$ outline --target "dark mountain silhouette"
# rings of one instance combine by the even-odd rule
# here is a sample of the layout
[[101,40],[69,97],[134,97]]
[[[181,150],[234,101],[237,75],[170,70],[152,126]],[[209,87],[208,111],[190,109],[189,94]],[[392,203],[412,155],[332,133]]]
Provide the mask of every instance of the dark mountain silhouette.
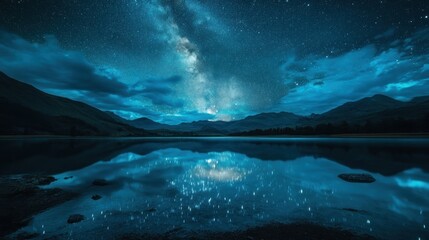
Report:
[[143,117],[141,118],[140,118],[132,120],[127,120],[127,122],[126,123],[130,125],[138,128],[142,128],[147,130],[164,129],[168,129],[170,125],[162,124],[154,121],[148,118],[144,117]]
[[[289,112],[269,113],[263,113],[247,117],[243,119],[229,122],[221,121],[197,121],[175,125],[169,125],[159,124],[149,119],[143,119],[137,124],[130,122],[129,124],[137,127],[155,130],[162,129],[179,132],[189,132],[209,134],[227,134],[252,131],[258,129],[258,130],[291,128],[314,128],[318,127],[324,129],[321,133],[312,131],[308,131],[316,134],[346,133],[351,131],[350,126],[358,126],[362,129],[353,130],[352,132],[387,132],[385,131],[400,132],[411,131],[405,127],[398,128],[396,125],[412,124],[417,124],[421,125],[429,115],[429,96],[424,96],[415,98],[408,102],[402,102],[380,94],[368,97],[355,101],[346,103],[321,114],[313,114],[309,116],[300,116]],[[310,129],[305,129],[303,131],[295,132],[288,131],[282,133],[289,134],[300,134]],[[389,126],[389,129],[384,127],[377,130],[383,123]],[[412,131],[421,129],[425,126],[420,126]],[[363,129],[365,126],[372,129]]]
[[106,115],[107,114],[113,119],[117,122],[121,123],[125,123],[126,124],[128,120],[125,119],[121,117],[110,111],[105,111]]
[[429,96],[421,96],[413,98],[410,102],[411,104],[416,103],[418,103],[429,102]]
[[309,135],[354,133],[358,134],[363,133],[429,133],[429,97],[418,97],[406,102],[398,101],[389,97],[379,94],[374,96],[365,98],[354,102],[349,102],[322,114],[313,115],[299,122],[295,127],[260,129],[235,133],[234,135]]
[[148,135],[148,132],[117,121],[108,114],[98,109],[84,103],[45,93],[28,84],[15,80],[0,72],[0,134],[48,134],[71,135],[100,135],[119,136]]
[[393,109],[405,105],[405,103],[380,94],[378,94],[371,97],[367,97],[353,102],[348,102],[340,106],[321,114],[314,119],[317,123],[324,122],[332,122],[332,123],[344,121],[359,121],[369,115],[373,114],[390,109]]
[[399,101],[383,95],[377,94],[372,97],[364,98],[355,102],[349,102],[320,115],[315,119],[317,123],[324,122],[337,123],[346,121],[350,123],[362,124],[368,122],[368,121],[377,122],[389,119],[415,120],[425,118],[429,113],[429,96],[415,98],[410,101],[406,102]]
[[252,116],[249,116],[243,119],[229,122],[223,121],[210,121],[204,120],[187,123],[183,123],[176,125],[167,125],[158,123],[146,118],[142,118],[127,122],[132,126],[152,130],[162,130],[160,129],[182,132],[198,132],[219,134],[232,133],[232,132],[245,131],[261,128],[263,129],[275,127],[285,127],[297,125],[304,117],[296,115],[292,113],[284,112],[278,113],[263,113]]
[[141,136],[153,134],[168,135],[220,135],[240,133],[240,135],[307,134],[362,133],[397,132],[427,132],[429,128],[429,96],[423,96],[417,97],[407,102],[400,101],[380,94],[347,103],[321,114],[313,114],[309,116],[300,116],[289,112],[263,113],[247,117],[243,119],[228,122],[224,121],[197,121],[175,125],[169,125],[156,122],[148,118],[141,118],[133,120],[124,119],[111,112],[104,112],[81,102],[75,101],[45,93],[27,84],[15,80],[0,72],[0,134],[50,134],[73,135]]

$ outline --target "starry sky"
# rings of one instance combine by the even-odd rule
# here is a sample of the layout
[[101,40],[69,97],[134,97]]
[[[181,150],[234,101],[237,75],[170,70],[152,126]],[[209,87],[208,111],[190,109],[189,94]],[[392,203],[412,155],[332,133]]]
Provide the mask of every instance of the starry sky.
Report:
[[277,0],[273,1],[167,0],[1,0],[0,5],[0,70],[14,78],[31,84],[47,92],[85,102],[103,110],[112,111],[125,118],[147,117],[160,122],[172,124],[200,120],[232,120],[263,112],[286,111],[306,115],[324,112],[343,103],[380,93],[402,100],[429,94],[429,5],[426,0],[369,0],[365,1],[333,0]]

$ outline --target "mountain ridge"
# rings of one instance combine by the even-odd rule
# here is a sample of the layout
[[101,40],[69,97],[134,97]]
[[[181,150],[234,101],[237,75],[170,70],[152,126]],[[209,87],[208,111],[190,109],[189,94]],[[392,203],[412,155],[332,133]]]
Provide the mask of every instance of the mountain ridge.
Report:
[[389,113],[389,116],[394,115],[397,117],[401,116],[395,113],[395,109],[409,108],[417,104],[424,104],[427,100],[429,103],[429,96],[422,96],[414,98],[407,102],[400,101],[381,94],[374,94],[376,95],[345,103],[320,114],[314,114],[307,116],[303,116],[288,112],[269,112],[248,116],[242,119],[228,122],[220,121],[213,121],[203,120],[177,124],[178,125],[164,125],[160,123],[163,128],[175,131],[198,131],[210,127],[218,131],[221,130],[226,133],[245,131],[256,129],[282,128],[286,127],[307,126],[305,125],[313,126],[324,123],[340,123],[346,121],[352,123],[363,123],[368,120],[381,117],[376,114]]
[[157,133],[173,135],[189,134],[204,135],[222,135],[250,131],[258,129],[293,128],[308,126],[313,127],[322,124],[348,124],[361,125],[368,122],[378,122],[388,119],[424,119],[429,113],[429,96],[418,96],[406,102],[397,100],[381,94],[377,94],[354,101],[347,102],[320,114],[313,114],[306,117],[289,112],[266,112],[248,116],[242,119],[231,121],[216,121],[202,120],[171,125],[160,123],[145,117],[132,120],[128,120],[108,111],[103,111],[84,103],[46,93],[30,85],[11,78],[0,72],[0,116],[2,116],[2,128],[0,128],[0,134],[48,134],[52,132],[65,135],[98,135],[121,136],[139,136],[156,135]]
[[[75,135],[97,135],[120,136],[143,135],[149,135],[146,131],[115,121],[111,116],[100,110],[94,107],[84,103],[66,98],[49,94],[42,91],[29,84],[11,78],[0,71],[0,99],[1,97],[0,112],[2,120],[0,132],[4,134],[10,133],[33,134],[46,134]],[[28,116],[25,116],[24,112],[28,112]],[[39,118],[39,122],[34,121]],[[28,119],[21,119],[24,117]]]

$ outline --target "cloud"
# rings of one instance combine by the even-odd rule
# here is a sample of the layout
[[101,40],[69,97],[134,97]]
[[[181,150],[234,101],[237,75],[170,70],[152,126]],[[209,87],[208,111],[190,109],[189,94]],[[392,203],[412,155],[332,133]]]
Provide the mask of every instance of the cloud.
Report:
[[54,36],[45,36],[44,41],[40,43],[31,42],[11,33],[0,31],[0,70],[12,77],[35,86],[52,94],[62,96],[87,103],[103,110],[113,111],[124,117],[135,118],[144,116],[157,119],[160,113],[149,109],[158,109],[158,107],[179,108],[183,107],[184,101],[178,97],[174,88],[182,81],[182,77],[177,75],[166,78],[149,78],[133,84],[127,84],[120,81],[122,75],[117,69],[109,67],[99,67],[91,63],[80,53],[63,49]]
[[77,52],[69,51],[62,49],[54,36],[50,35],[45,36],[45,41],[41,43],[30,42],[16,35],[1,31],[0,32],[0,70],[17,79],[47,90],[51,89],[72,90],[88,91],[106,94],[111,94],[123,96],[129,96],[133,94],[126,84],[119,81],[120,76],[118,71],[112,68],[106,67],[97,67],[87,61],[83,55]]
[[168,78],[152,78],[140,81],[133,85],[133,89],[139,91],[139,95],[147,99],[154,105],[175,108],[179,108],[183,107],[184,103],[183,99],[180,98],[175,90],[178,84],[182,82],[183,78],[176,75]]
[[321,113],[349,101],[353,101],[365,97],[380,93],[402,100],[407,100],[415,96],[426,95],[429,91],[429,73],[427,65],[429,58],[429,53],[415,54],[412,49],[420,49],[428,40],[428,30],[415,33],[412,37],[395,44],[388,44],[384,46],[367,45],[361,48],[347,52],[336,57],[320,58],[310,57],[298,59],[294,56],[289,56],[281,68],[286,84],[290,87],[290,91],[282,100],[280,104],[272,109],[276,110],[289,111],[300,114]]

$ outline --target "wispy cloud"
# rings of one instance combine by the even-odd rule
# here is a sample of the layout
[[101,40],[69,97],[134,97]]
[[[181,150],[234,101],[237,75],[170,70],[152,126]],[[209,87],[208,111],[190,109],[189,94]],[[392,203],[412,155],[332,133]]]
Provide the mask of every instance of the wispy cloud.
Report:
[[112,94],[124,96],[128,96],[133,94],[132,90],[125,84],[119,81],[119,73],[115,69],[108,67],[97,67],[87,61],[83,55],[77,52],[69,51],[62,49],[54,36],[49,35],[45,36],[45,41],[41,43],[35,43],[27,41],[19,36],[1,31],[0,37],[0,69],[15,78],[42,88],[46,90],[53,89],[87,91],[96,92],[102,94]]
[[[320,113],[346,102],[380,93],[402,100],[406,100],[418,95],[427,95],[429,91],[429,70],[427,66],[429,59],[429,52],[419,52],[424,45],[428,43],[429,37],[429,30],[424,30],[416,33],[409,38],[399,41],[393,41],[387,46],[367,45],[361,48],[333,57],[310,57],[299,59],[292,55],[287,57],[281,68],[285,82],[290,88],[289,92],[274,109],[290,111],[301,114]],[[387,37],[392,35],[387,33],[382,37]]]

